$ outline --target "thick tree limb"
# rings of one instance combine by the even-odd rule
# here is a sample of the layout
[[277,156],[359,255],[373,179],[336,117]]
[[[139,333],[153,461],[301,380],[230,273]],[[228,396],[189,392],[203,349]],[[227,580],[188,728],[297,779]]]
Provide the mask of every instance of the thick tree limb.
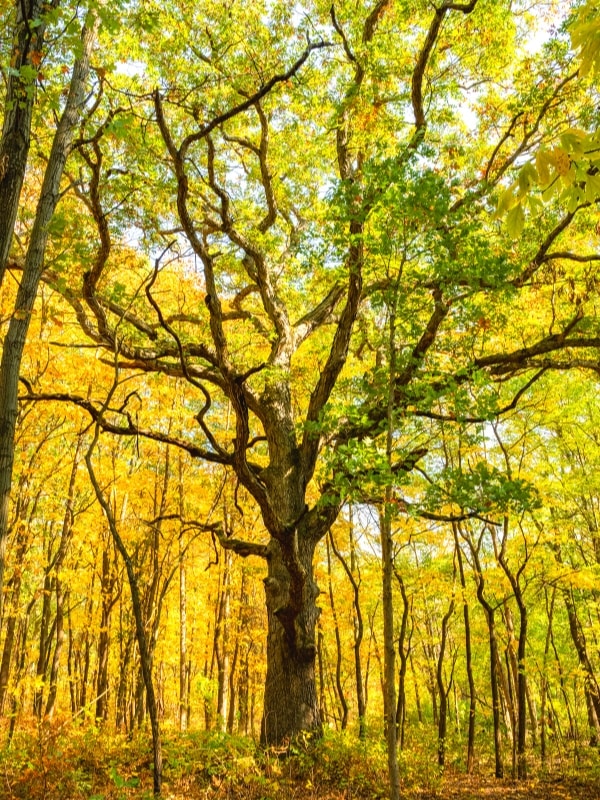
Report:
[[220,526],[216,526],[215,531],[220,544],[223,548],[234,552],[244,558],[251,556],[257,556],[266,559],[268,555],[268,546],[263,544],[233,538],[226,535]]
[[[275,75],[258,90],[252,94],[244,101],[225,112],[215,117],[209,122],[204,125],[196,132],[185,137],[178,152],[178,157],[183,160],[191,144],[205,138],[214,130],[227,121],[249,109],[272,91],[277,84],[284,83],[296,75],[313,51],[332,46],[330,42],[320,41],[321,42],[310,43],[301,55],[285,73]],[[156,99],[158,96],[158,89],[155,94]]]
[[[186,440],[156,431],[143,428],[135,424],[130,414],[123,409],[104,409],[76,394],[64,393],[58,393],[34,392],[29,382],[20,377],[20,381],[27,387],[27,393],[19,396],[20,402],[65,402],[78,406],[88,413],[94,422],[100,426],[103,431],[122,436],[130,436],[143,438],[174,446],[187,452],[193,457],[202,459],[214,463],[231,466],[233,462],[233,456],[222,452],[214,452],[197,446]],[[126,424],[120,425],[108,421],[105,417],[106,411],[118,414],[126,419]]]
[[426,69],[441,28],[442,23],[447,12],[454,10],[469,14],[474,10],[478,0],[472,0],[467,3],[460,3],[446,2],[436,9],[424,43],[419,54],[412,78],[411,87],[411,99],[415,120],[416,136],[422,138],[427,123],[423,103],[423,82]]

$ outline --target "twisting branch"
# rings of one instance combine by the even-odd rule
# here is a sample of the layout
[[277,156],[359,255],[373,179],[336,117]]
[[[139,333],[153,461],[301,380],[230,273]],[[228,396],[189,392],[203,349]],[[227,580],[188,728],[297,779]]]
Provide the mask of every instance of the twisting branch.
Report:
[[568,251],[559,251],[545,254],[542,259],[545,263],[554,260],[568,260],[583,263],[595,261],[600,261],[600,253],[578,254]]
[[311,335],[313,331],[330,320],[333,312],[337,304],[346,292],[346,288],[342,283],[334,285],[325,298],[316,306],[294,324],[296,331],[296,344],[298,345]]
[[[285,73],[275,75],[258,90],[252,94],[244,101],[225,112],[215,117],[194,133],[189,135],[184,139],[178,152],[178,156],[183,160],[191,144],[204,138],[217,128],[227,121],[249,109],[270,93],[277,84],[286,82],[296,75],[313,51],[332,46],[330,42],[321,41],[310,43],[301,55]],[[159,93],[156,89],[155,100],[159,97]]]
[[175,242],[171,242],[155,260],[154,270],[150,280],[145,287],[145,292],[149,302],[154,309],[158,317],[160,325],[164,328],[175,341],[178,350],[180,363],[185,379],[193,386],[201,391],[204,397],[204,404],[196,418],[206,438],[215,451],[225,458],[228,458],[226,452],[219,444],[203,419],[211,406],[211,397],[205,386],[190,373],[182,344],[179,335],[165,318],[159,305],[152,295],[151,290],[157,278],[161,261],[165,254],[169,251]]
[[541,265],[550,259],[547,254],[549,249],[558,237],[567,229],[574,218],[577,211],[573,212],[568,212],[549,233],[538,249],[536,254],[524,270],[512,282],[513,286],[520,288],[524,286],[535,274]]
[[330,16],[335,30],[341,38],[344,50],[349,61],[356,64],[357,59],[351,49],[347,38],[343,29],[337,19],[334,4],[331,5],[330,12]]
[[423,82],[426,69],[432,52],[438,37],[444,18],[448,11],[459,11],[465,14],[469,14],[474,10],[478,0],[472,0],[467,3],[460,3],[446,2],[436,9],[428,31],[427,36],[419,54],[413,74],[411,88],[411,98],[415,120],[415,133],[413,137],[415,144],[423,137],[427,123],[423,103]]
[[525,111],[518,111],[511,119],[505,132],[495,146],[489,159],[485,169],[484,176],[486,182],[489,181],[489,176],[496,157],[506,141],[513,136],[513,132],[520,118],[524,115]]
[[[565,77],[556,87],[540,108],[531,127],[524,131],[522,140],[512,153],[504,160],[494,176],[493,183],[496,184],[509,168],[527,149],[532,142],[533,137],[539,130],[540,124],[556,100],[561,90],[570,82],[576,78],[578,73],[576,72]],[[512,136],[512,131],[517,120],[525,113],[520,111],[511,121],[508,130],[494,150],[486,168],[485,176],[486,181],[490,182],[490,175],[495,159],[504,143]]]
[[[418,410],[410,412],[412,416],[436,420],[446,422],[456,422],[474,424],[478,424],[489,422],[489,416],[462,416],[458,417],[453,414],[447,414],[431,411],[422,411]],[[520,400],[535,383],[549,370],[549,366],[543,366],[527,381],[524,383],[514,395],[511,401],[494,412],[495,420],[506,414],[511,410],[515,410]]]
[[[186,440],[156,431],[142,428],[135,424],[130,413],[123,407],[119,409],[105,408],[99,408],[92,402],[76,394],[35,392],[29,382],[21,376],[20,381],[27,389],[27,393],[19,396],[19,401],[48,402],[58,402],[67,403],[78,406],[88,413],[94,423],[99,425],[103,431],[117,435],[148,439],[165,444],[174,446],[187,452],[193,457],[224,465],[232,465],[232,456],[203,449]],[[105,417],[106,410],[122,416],[127,420],[126,424],[120,425],[108,421]]]
[[99,439],[102,418],[118,385],[118,369],[115,364],[115,379],[103,405],[98,412],[93,437],[85,456],[85,460],[90,479],[98,501],[105,515],[111,535],[125,565],[131,594],[135,623],[137,643],[139,649],[142,674],[145,688],[152,733],[154,769],[153,774],[154,795],[158,797],[161,791],[162,773],[162,756],[157,706],[152,677],[151,659],[147,636],[144,625],[138,582],[130,555],[120,535],[113,511],[99,483],[93,467],[92,457]]
[[264,234],[269,230],[275,222],[277,217],[277,210],[271,175],[269,171],[268,163],[269,128],[267,119],[259,101],[255,105],[259,117],[261,128],[261,134],[259,152],[258,152],[262,184],[265,193],[265,197],[267,204],[267,214],[257,226],[259,231]]
[[99,245],[92,269],[86,272],[83,277],[83,296],[85,300],[95,317],[100,337],[112,345],[113,341],[113,334],[109,330],[105,314],[95,295],[96,287],[108,260],[111,249],[111,239],[107,216],[102,206],[99,187],[103,156],[97,141],[93,141],[92,146],[95,158],[91,157],[84,148],[80,148],[83,157],[92,172],[92,176],[89,187],[89,199],[84,200],[90,209],[98,231]]
[[450,309],[450,305],[444,303],[441,290],[437,287],[432,290],[434,301],[434,308],[426,327],[419,340],[414,347],[408,364],[398,375],[395,382],[397,387],[397,396],[401,387],[405,387],[410,383],[421,364],[424,357],[429,349],[435,341],[439,328],[446,317]]

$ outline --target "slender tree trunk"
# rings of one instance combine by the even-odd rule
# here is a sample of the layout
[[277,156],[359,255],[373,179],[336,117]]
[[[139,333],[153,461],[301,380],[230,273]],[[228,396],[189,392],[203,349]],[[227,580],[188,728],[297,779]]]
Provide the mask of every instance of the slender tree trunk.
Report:
[[95,714],[96,720],[103,722],[107,720],[109,708],[109,676],[108,669],[110,641],[111,612],[118,598],[114,591],[116,580],[116,565],[111,561],[109,543],[105,541],[102,554],[102,567],[100,588],[101,594],[101,611],[100,630],[98,641],[96,690],[96,707]]
[[42,16],[47,7],[45,0],[19,0],[14,3],[16,16],[10,62],[11,69],[7,71],[5,101],[3,105],[4,116],[0,147],[0,245],[0,286],[3,281],[18,211],[19,201],[29,156],[32,113],[36,95],[36,79],[44,42],[46,25]]
[[75,63],[66,104],[55,134],[45,173],[14,308],[4,342],[0,367],[0,618],[2,618],[3,586],[8,526],[9,503],[14,459],[14,445],[17,410],[18,386],[24,347],[44,264],[45,253],[50,227],[60,196],[60,185],[66,161],[85,96],[85,87],[89,70],[89,60],[94,46],[97,24],[96,20],[91,28],[85,27],[82,34],[82,54]]
[[179,726],[182,731],[188,730],[188,715],[187,711],[189,702],[188,687],[188,667],[187,644],[187,607],[186,568],[185,557],[180,534],[179,543],[179,612],[180,618],[179,641]]
[[53,715],[55,707],[58,687],[58,679],[60,660],[66,636],[64,629],[64,617],[65,593],[58,575],[55,579],[56,615],[55,634],[56,640],[49,677],[49,691],[45,709],[45,716],[49,718]]
[[334,625],[334,632],[336,644],[336,657],[335,684],[338,698],[341,708],[341,729],[346,730],[348,719],[348,705],[343,688],[342,677],[342,662],[343,658],[341,638],[333,591],[331,567],[331,554],[330,549],[331,531],[326,540],[326,546],[328,577],[328,591],[329,599]]
[[115,726],[117,730],[127,729],[128,724],[127,709],[127,700],[130,678],[130,667],[133,655],[133,649],[135,638],[135,634],[128,630],[126,635],[121,625],[121,638],[125,637],[125,644],[121,651],[119,669],[119,681],[116,696],[116,709]]
[[[519,611],[519,630],[516,659],[515,660],[512,644],[514,640],[514,628],[510,608],[506,608],[506,619],[510,637],[509,646],[510,665],[514,676],[516,670],[516,707],[517,727],[516,746],[517,776],[519,780],[525,780],[527,776],[526,742],[527,722],[527,678],[525,664],[528,623],[528,616],[519,579],[522,569],[515,575],[510,569],[506,561],[503,546],[498,553],[500,563],[510,582]],[[504,518],[504,543],[507,539],[508,518]]]
[[188,670],[187,639],[187,596],[186,551],[184,539],[184,528],[183,521],[185,517],[183,475],[183,460],[180,452],[179,459],[178,491],[179,511],[181,523],[178,540],[179,576],[179,713],[179,727],[182,732],[188,729],[188,712],[189,698],[188,687],[189,683]]
[[436,672],[436,676],[440,701],[440,705],[438,729],[438,765],[442,768],[445,764],[446,740],[447,732],[448,700],[449,693],[452,683],[452,676],[447,687],[445,685],[443,673],[443,665],[448,636],[448,628],[449,622],[454,612],[455,603],[454,592],[447,613],[442,617],[440,645]]
[[403,578],[399,570],[395,569],[394,572],[399,585],[403,604],[402,609],[402,616],[398,641],[398,653],[400,662],[396,716],[397,735],[399,740],[399,746],[400,750],[404,750],[405,734],[406,710],[406,677],[409,657],[411,648],[410,644],[411,636],[407,636],[410,605]]
[[423,724],[423,714],[421,702],[419,689],[419,685],[416,674],[413,657],[411,652],[409,658],[410,665],[411,669],[411,673],[413,678],[413,683],[415,695],[415,701],[417,712],[417,716],[418,720],[421,725]]
[[33,696],[33,713],[39,719],[41,719],[42,713],[44,687],[49,656],[51,639],[53,634],[53,630],[50,625],[51,605],[52,597],[54,593],[54,582],[50,575],[48,570],[45,571],[42,595],[42,607],[40,621],[39,641],[38,656],[36,666],[36,686]]
[[76,670],[74,651],[74,635],[72,621],[72,616],[69,609],[68,618],[68,627],[67,672],[69,688],[71,714],[74,719],[78,711],[78,674]]
[[238,686],[237,690],[239,715],[239,732],[247,736],[249,732],[249,722],[250,718],[249,713],[250,689],[249,685],[250,681],[249,677],[250,661],[249,657],[250,653],[250,646],[246,646],[242,655],[238,679]]
[[394,620],[392,587],[393,573],[393,559],[391,517],[389,503],[380,511],[379,517],[382,560],[382,598],[384,637],[384,725],[387,747],[388,774],[390,785],[390,800],[399,800],[400,794],[400,780],[397,754],[396,699],[396,679],[394,633]]
[[467,765],[466,770],[468,774],[472,773],[474,766],[475,725],[476,711],[476,696],[472,660],[472,650],[470,617],[469,608],[466,597],[466,583],[464,571],[463,556],[459,541],[457,524],[452,525],[463,600],[463,614],[465,630],[465,652],[466,668],[469,691],[469,715],[467,749]]
[[361,646],[364,635],[364,626],[360,602],[360,574],[357,582],[355,575],[357,569],[355,563],[356,558],[355,553],[353,533],[352,511],[350,509],[350,519],[349,523],[350,533],[351,562],[350,566],[337,548],[331,530],[330,534],[330,540],[333,552],[343,568],[351,584],[353,591],[353,644],[357,708],[359,723],[359,739],[363,740],[366,736],[366,702],[362,671]]
[[227,732],[233,733],[235,724],[236,704],[238,701],[236,690],[236,678],[240,648],[239,635],[239,629],[235,641],[234,649],[232,655],[229,676],[229,698],[227,724]]
[[550,650],[552,626],[556,594],[556,587],[553,588],[551,597],[549,600],[547,587],[544,588],[546,610],[548,621],[548,625],[545,643],[542,667],[540,695],[541,701],[541,719],[540,742],[540,754],[542,766],[545,767],[547,759],[547,715],[546,708],[548,693],[548,678],[547,674],[549,650]]
[[19,612],[19,604],[22,582],[22,565],[26,550],[29,544],[29,526],[25,520],[18,520],[17,525],[17,530],[14,572],[7,587],[10,591],[10,610],[6,619],[2,621],[2,625],[5,629],[5,636],[0,665],[0,716],[3,716],[10,677],[10,669]]
[[495,625],[495,616],[494,609],[485,597],[485,581],[479,555],[479,550],[482,541],[481,537],[476,546],[468,532],[461,533],[469,547],[473,561],[477,598],[485,613],[488,630],[490,657],[490,678],[492,701],[495,765],[495,778],[501,778],[505,775],[502,757],[502,745],[500,721],[501,704],[498,675],[499,657]]
[[317,658],[319,681],[319,710],[322,720],[327,720],[328,716],[326,694],[325,672],[323,651],[324,647],[324,635],[321,626],[319,625],[317,640]]
[[131,595],[136,628],[136,637],[140,653],[140,659],[146,694],[152,734],[154,771],[153,772],[153,787],[155,796],[159,796],[161,792],[162,776],[162,756],[157,705],[152,676],[152,665],[146,633],[144,626],[143,612],[138,585],[131,558],[120,536],[114,515],[105,497],[94,473],[92,462],[92,453],[96,446],[99,435],[99,427],[96,426],[93,440],[86,454],[86,463],[90,477],[97,499],[105,514],[115,544],[125,564]]
[[439,723],[439,719],[436,672],[437,660],[434,644],[434,635],[431,615],[429,611],[427,600],[424,592],[422,592],[423,604],[425,612],[425,627],[427,635],[427,641],[423,641],[423,649],[427,666],[427,685],[431,696],[433,720],[433,724],[437,727]]
[[[600,721],[600,688],[597,681],[587,649],[587,645],[584,633],[576,611],[574,600],[571,590],[565,589],[562,594],[567,612],[571,637],[577,653],[580,665],[584,673],[586,686],[596,719]],[[598,732],[595,725],[591,727],[592,733],[592,739],[598,739]]]
[[229,631],[230,627],[231,581],[231,551],[224,551],[221,591],[219,597],[219,601],[217,623],[215,627],[214,646],[217,665],[217,724],[220,731],[226,731],[229,701],[230,653]]

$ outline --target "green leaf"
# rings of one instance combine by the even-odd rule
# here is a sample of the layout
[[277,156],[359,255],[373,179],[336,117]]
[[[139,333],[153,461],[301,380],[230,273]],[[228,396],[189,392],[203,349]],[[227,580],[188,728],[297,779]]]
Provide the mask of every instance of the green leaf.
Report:
[[525,215],[521,204],[517,204],[514,208],[510,210],[507,216],[506,223],[507,231],[510,237],[515,240],[519,238],[523,231],[525,220]]

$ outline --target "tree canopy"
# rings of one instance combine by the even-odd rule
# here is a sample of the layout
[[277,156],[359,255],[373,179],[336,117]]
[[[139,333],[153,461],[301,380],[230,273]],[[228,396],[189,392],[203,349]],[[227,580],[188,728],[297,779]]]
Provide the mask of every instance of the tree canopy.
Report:
[[[228,672],[232,553],[263,565],[266,608],[261,741],[271,746],[323,731],[325,712],[319,598],[326,542],[329,586],[336,562],[354,590],[353,630],[361,619],[358,562],[367,552],[353,541],[351,517],[357,514],[383,563],[384,647],[382,680],[389,753],[402,741],[410,621],[416,631],[414,575],[427,574],[432,556],[442,596],[439,631],[424,608],[440,765],[444,763],[447,710],[459,649],[448,633],[462,591],[465,607],[478,601],[489,642],[489,671],[497,776],[503,775],[501,726],[511,731],[519,777],[527,777],[527,715],[531,715],[530,653],[541,646],[547,661],[557,591],[582,669],[591,727],[600,730],[599,688],[578,613],[577,591],[587,591],[549,573],[596,567],[593,486],[581,486],[571,473],[588,475],[595,453],[593,394],[599,370],[598,214],[600,25],[594,3],[505,0],[375,0],[371,3],[203,2],[26,3],[3,6],[6,36],[0,43],[5,82],[0,160],[0,267],[3,350],[0,378],[0,582],[4,581],[6,671],[0,667],[0,713],[13,671],[11,660],[21,590],[14,559],[34,544],[21,529],[26,484],[55,419],[72,469],[61,538],[48,534],[44,606],[34,708],[40,716],[42,686],[58,687],[69,592],[60,572],[77,566],[76,513],[95,516],[93,558],[102,588],[101,633],[127,579],[132,601],[129,660],[140,659],[135,717],[152,716],[156,792],[160,792],[159,696],[154,692],[162,610],[189,548],[212,541],[219,574],[212,660]],[[578,551],[557,534],[572,495],[589,528]],[[97,643],[97,697],[116,695],[108,675],[109,639]],[[505,683],[498,653],[501,624],[508,638]],[[342,651],[332,589],[329,594],[339,658]],[[544,575],[534,602],[529,586],[537,569]],[[248,606],[249,586],[242,578],[239,607]],[[474,713],[475,693],[469,656],[466,666]],[[138,521],[127,530],[128,503]],[[541,683],[540,703],[547,704],[547,683]],[[183,661],[180,693],[188,694]],[[29,440],[28,420],[41,427]]]

